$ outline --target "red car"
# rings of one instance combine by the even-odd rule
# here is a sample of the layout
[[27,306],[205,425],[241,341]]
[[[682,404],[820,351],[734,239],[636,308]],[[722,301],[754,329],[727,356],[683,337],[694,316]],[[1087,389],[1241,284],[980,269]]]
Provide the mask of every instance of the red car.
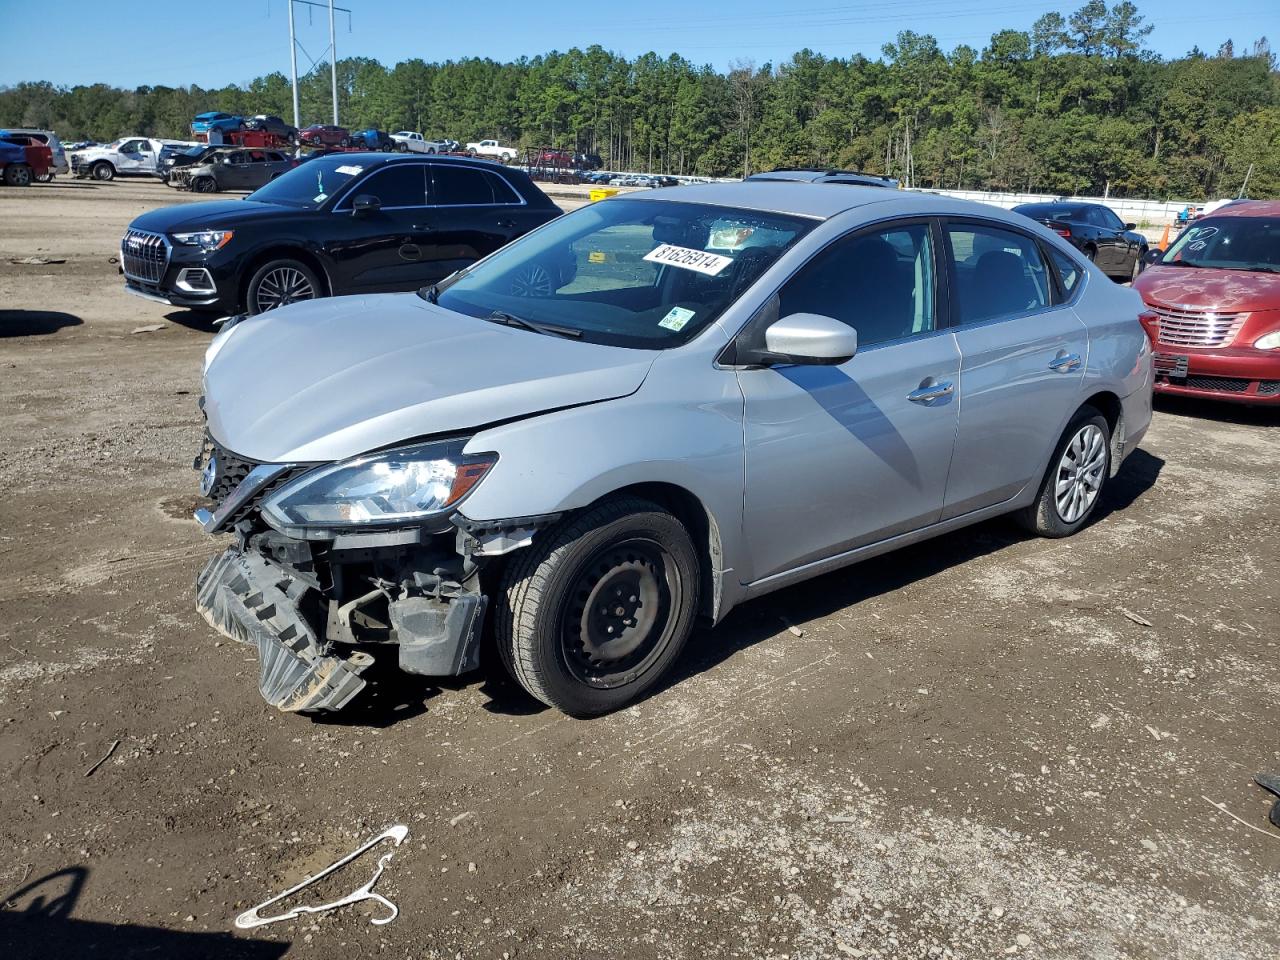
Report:
[[1251,404],[1280,404],[1280,201],[1239,201],[1220,208],[1188,227],[1162,256],[1148,267],[1133,284],[1149,309],[1142,319],[1155,349],[1156,392]]
[[339,126],[317,124],[299,130],[298,138],[303,143],[316,146],[333,147],[345,147],[351,144],[350,130]]

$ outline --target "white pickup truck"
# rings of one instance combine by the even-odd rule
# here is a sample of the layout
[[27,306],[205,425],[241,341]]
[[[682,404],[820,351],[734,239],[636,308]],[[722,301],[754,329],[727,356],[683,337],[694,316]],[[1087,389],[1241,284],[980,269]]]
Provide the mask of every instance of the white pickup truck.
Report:
[[516,158],[518,152],[517,148],[501,145],[499,141],[494,139],[488,139],[477,142],[467,143],[466,152],[472,155],[497,159],[504,163],[509,163]]
[[409,131],[401,131],[390,134],[390,138],[396,143],[396,149],[400,152],[412,152],[432,154],[448,152],[450,144],[446,141],[440,141],[426,140],[421,133]]
[[190,146],[196,145],[183,141],[135,137],[126,137],[108,144],[72,152],[69,158],[72,172],[76,177],[90,177],[96,180],[106,181],[114,179],[118,175],[151,175],[155,173],[161,150],[165,145]]

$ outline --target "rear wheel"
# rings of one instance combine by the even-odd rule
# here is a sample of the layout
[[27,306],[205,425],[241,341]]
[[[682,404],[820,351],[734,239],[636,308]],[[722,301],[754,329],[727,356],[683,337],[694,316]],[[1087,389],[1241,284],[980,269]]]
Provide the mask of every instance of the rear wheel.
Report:
[[32,181],[33,174],[30,166],[20,163],[12,163],[5,166],[3,176],[4,182],[10,186],[29,186]]
[[1058,538],[1073,534],[1083,527],[1095,509],[1110,473],[1111,453],[1111,435],[1107,419],[1093,407],[1083,406],[1072,419],[1057,446],[1035,501],[1015,515],[1019,523],[1029,531],[1045,537]]
[[246,309],[251,314],[259,314],[291,303],[314,299],[322,295],[322,288],[316,275],[308,266],[298,261],[289,259],[271,260],[259,267],[250,280],[246,293]]
[[111,163],[104,161],[99,161],[92,166],[91,171],[93,179],[100,181],[109,181],[113,179],[116,172],[114,167]]
[[605,501],[541,535],[507,567],[495,606],[495,636],[507,671],[534,697],[573,716],[591,716],[613,711],[632,701],[654,685],[677,658],[691,632],[697,607],[699,577],[697,553],[683,524],[651,502],[630,496]]

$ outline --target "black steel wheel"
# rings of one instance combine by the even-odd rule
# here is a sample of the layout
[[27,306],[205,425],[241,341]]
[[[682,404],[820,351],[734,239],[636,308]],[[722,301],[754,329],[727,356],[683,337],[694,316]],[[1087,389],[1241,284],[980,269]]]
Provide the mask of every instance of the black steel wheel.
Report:
[[320,283],[314,272],[307,265],[295,260],[282,259],[268,262],[256,271],[248,284],[246,296],[246,308],[250,314],[258,314],[292,303],[314,299],[323,295]]
[[648,500],[622,496],[603,501],[535,536],[534,544],[513,556],[493,603],[495,639],[506,669],[532,696],[573,716],[590,716],[613,711],[633,701],[656,683],[676,659],[692,631],[700,583],[699,560],[688,531],[678,519]]

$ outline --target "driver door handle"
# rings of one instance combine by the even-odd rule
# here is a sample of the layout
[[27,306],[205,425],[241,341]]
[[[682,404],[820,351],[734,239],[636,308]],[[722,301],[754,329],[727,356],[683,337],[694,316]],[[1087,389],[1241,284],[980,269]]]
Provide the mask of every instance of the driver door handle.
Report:
[[1070,353],[1060,352],[1049,364],[1050,369],[1064,373],[1076,370],[1081,364],[1081,358],[1078,354]]
[[512,228],[516,226],[516,222],[511,219],[502,219],[497,221],[497,225],[501,228]]
[[431,231],[434,226],[430,223],[416,223],[411,225],[411,229],[415,231]]
[[917,403],[927,403],[951,395],[954,391],[954,384],[949,381],[934,381],[929,378],[917,388],[906,396],[909,401]]

